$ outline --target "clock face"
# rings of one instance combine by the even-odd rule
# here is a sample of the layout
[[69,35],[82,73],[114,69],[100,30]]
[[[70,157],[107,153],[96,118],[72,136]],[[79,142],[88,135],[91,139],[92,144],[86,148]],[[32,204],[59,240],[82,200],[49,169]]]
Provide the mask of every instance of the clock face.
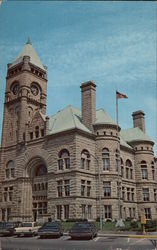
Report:
[[31,91],[33,95],[37,96],[39,92],[39,90],[37,86],[36,85],[32,85],[31,87]]
[[17,94],[19,91],[19,84],[15,84],[13,87],[13,94],[16,95],[17,95]]

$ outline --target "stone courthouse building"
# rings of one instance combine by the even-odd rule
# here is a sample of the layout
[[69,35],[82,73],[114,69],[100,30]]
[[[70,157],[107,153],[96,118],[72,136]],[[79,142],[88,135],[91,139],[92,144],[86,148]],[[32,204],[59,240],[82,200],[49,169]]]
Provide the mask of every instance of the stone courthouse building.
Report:
[[57,219],[81,218],[94,219],[98,218],[100,205],[103,219],[118,219],[118,187],[120,184],[120,210],[122,218],[139,218],[141,214],[145,213],[147,219],[157,218],[157,164],[153,149],[154,142],[146,135],[145,128],[144,111],[133,112],[133,128],[122,130],[103,109],[96,110],[95,96],[96,92],[96,84],[91,81],[86,82],[81,85],[81,95],[82,101],[81,110],[70,106],[66,107],[50,117],[46,116],[47,69],[40,61],[28,38],[27,43],[14,61],[8,65],[6,80],[2,137],[0,152],[0,220],[44,221],[49,217]]

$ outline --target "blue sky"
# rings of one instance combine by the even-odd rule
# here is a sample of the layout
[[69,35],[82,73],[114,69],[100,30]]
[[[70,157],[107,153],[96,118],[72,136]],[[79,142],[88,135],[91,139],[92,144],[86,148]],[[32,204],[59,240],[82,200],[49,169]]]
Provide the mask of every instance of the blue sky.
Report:
[[12,62],[16,57],[26,42],[30,35],[32,44],[44,65],[48,67],[47,115],[51,115],[70,104],[80,108],[81,104],[80,88],[80,84],[88,80],[93,80],[97,86],[96,99],[97,97],[97,109],[103,107],[111,116],[115,121],[115,93],[116,89],[128,95],[128,99],[121,99],[119,102],[119,122],[121,127],[126,128],[132,127],[132,112],[140,109],[144,111],[146,115],[145,119],[147,134],[157,143],[157,99],[156,74],[156,3],[148,1],[146,2],[110,2],[62,1],[8,1],[2,3],[0,9],[0,119],[0,127],[2,126],[3,106],[5,87],[5,82],[7,63]]

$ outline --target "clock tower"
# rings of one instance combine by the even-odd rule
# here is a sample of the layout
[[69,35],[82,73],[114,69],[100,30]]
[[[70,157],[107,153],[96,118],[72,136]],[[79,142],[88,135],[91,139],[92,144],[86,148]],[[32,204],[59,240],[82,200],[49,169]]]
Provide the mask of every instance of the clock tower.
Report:
[[6,86],[4,106],[3,126],[2,135],[2,147],[6,147],[21,143],[25,141],[26,132],[26,128],[30,123],[34,115],[37,110],[44,114],[45,114],[46,110],[46,99],[47,77],[46,66],[43,66],[39,58],[31,44],[29,37],[28,40],[24,47],[15,60],[10,64],[8,64],[7,74],[6,81]]

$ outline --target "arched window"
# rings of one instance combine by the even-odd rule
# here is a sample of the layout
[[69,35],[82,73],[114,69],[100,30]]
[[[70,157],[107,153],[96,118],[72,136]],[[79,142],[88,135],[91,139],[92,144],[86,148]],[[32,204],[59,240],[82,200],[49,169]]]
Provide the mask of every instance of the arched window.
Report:
[[148,176],[147,165],[146,161],[141,161],[141,175],[142,179],[148,179]]
[[102,151],[102,155],[103,169],[105,171],[110,169],[110,165],[109,150],[106,148],[105,147]]
[[64,149],[60,151],[58,155],[59,159],[58,160],[58,166],[59,170],[68,169],[70,169],[70,155],[68,150]]
[[6,178],[14,178],[15,176],[14,162],[12,160],[8,161],[8,163],[6,165],[6,171],[5,169],[6,174]]
[[152,180],[155,180],[155,173],[154,162],[152,160],[151,164],[152,172]]
[[124,177],[124,166],[122,158],[121,159],[121,176]]
[[132,163],[128,158],[126,161],[126,178],[128,179],[130,179],[128,178],[133,179],[133,172]]
[[116,149],[115,158],[115,159],[116,172],[118,172],[119,168],[119,159],[120,153],[119,155],[119,150]]
[[81,153],[81,168],[84,169],[86,168],[88,171],[90,168],[90,155],[88,151],[89,150],[84,149]]
[[48,174],[47,173],[47,169],[45,165],[39,165],[36,169],[35,176],[40,176]]
[[37,139],[39,136],[39,126],[36,126],[35,129],[35,135]]

